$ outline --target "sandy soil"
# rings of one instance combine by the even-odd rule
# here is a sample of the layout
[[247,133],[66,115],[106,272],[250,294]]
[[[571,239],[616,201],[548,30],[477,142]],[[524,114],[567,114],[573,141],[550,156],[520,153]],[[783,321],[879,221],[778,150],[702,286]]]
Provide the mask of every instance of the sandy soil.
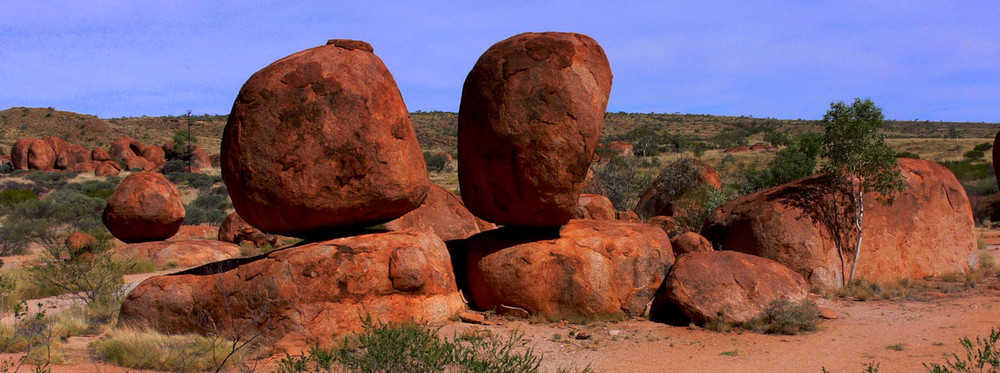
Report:
[[[927,288],[912,300],[870,301],[832,300],[813,296],[818,305],[836,311],[838,319],[821,320],[818,331],[796,336],[766,335],[749,332],[720,333],[696,327],[672,326],[639,319],[581,325],[562,323],[539,324],[523,320],[492,316],[487,320],[491,325],[453,323],[442,327],[441,334],[449,337],[473,329],[487,329],[500,336],[523,332],[525,344],[544,356],[543,371],[554,371],[559,368],[581,368],[588,365],[598,372],[821,372],[824,367],[831,372],[861,372],[868,363],[878,363],[881,372],[923,372],[923,363],[943,363],[947,354],[963,352],[959,338],[989,335],[991,328],[1000,327],[1000,279],[991,278],[968,290],[959,283],[923,282]],[[52,367],[54,372],[116,372],[133,371],[97,361],[91,355],[88,344],[98,336],[71,337],[62,348],[71,363]],[[1000,231],[981,232],[989,253],[1000,260]],[[66,297],[43,299],[43,307],[55,310],[71,305],[72,300]],[[150,276],[171,271],[129,276],[125,279],[133,285]],[[264,363],[259,371],[270,371],[272,364]],[[581,333],[590,334],[589,339],[575,339]],[[0,360],[6,360],[17,355],[1,354]],[[31,367],[23,367],[22,371],[31,371]]]

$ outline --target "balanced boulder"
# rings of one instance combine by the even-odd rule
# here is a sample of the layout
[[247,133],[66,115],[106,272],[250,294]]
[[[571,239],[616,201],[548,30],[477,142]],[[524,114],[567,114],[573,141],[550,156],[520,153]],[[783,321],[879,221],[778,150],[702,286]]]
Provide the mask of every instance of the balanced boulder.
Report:
[[214,263],[176,274],[153,277],[139,284],[126,298],[121,309],[119,324],[142,324],[168,334],[196,333],[229,336],[235,333],[268,341],[280,351],[298,353],[316,344],[327,349],[342,341],[345,334],[362,332],[366,316],[375,322],[442,322],[456,317],[466,308],[457,289],[446,245],[432,233],[402,231],[348,237],[280,249],[259,257]]
[[[970,203],[963,187],[947,168],[933,161],[899,158],[898,162],[906,187],[897,194],[892,205],[882,205],[874,192],[865,196],[863,228],[864,233],[856,277],[878,282],[921,278],[965,271],[976,263],[977,243]],[[844,206],[846,196],[834,192],[824,174],[811,177],[738,198],[722,206],[711,215],[701,233],[722,250],[735,250],[775,260],[798,272],[814,284],[842,286],[849,274],[853,257],[854,242],[850,236],[852,221],[846,212],[834,208],[833,199],[838,198]],[[842,253],[839,248],[849,248]]]
[[471,212],[483,219],[500,225],[555,226],[565,224],[572,216],[602,128],[612,81],[612,73],[604,50],[591,38],[581,34],[548,32],[519,34],[493,45],[477,61],[464,83],[458,120],[458,171],[463,199]]
[[426,199],[418,208],[384,225],[388,230],[414,230],[435,233],[444,241],[466,238],[481,231],[476,217],[467,210],[459,196],[431,182],[430,190]]
[[471,303],[480,309],[518,308],[547,319],[570,319],[582,316],[587,317],[641,315],[663,281],[674,259],[669,240],[662,230],[645,224],[598,220],[571,220],[560,228],[542,228],[504,227],[475,235],[465,240],[448,243],[458,270],[456,274]]
[[172,236],[176,233],[183,222],[185,211],[178,192],[174,185],[161,174],[146,171],[133,173],[123,180],[110,197],[102,217],[103,223],[115,237],[126,243],[163,240]]
[[322,236],[339,227],[372,225],[393,220],[418,207],[426,197],[430,181],[408,113],[393,77],[366,42],[332,39],[327,45],[305,50],[280,59],[254,74],[242,87],[233,106],[222,140],[222,174],[231,196],[234,207],[247,222],[265,232],[300,237]]
[[675,306],[693,321],[703,324],[715,318],[731,324],[743,323],[760,316],[773,301],[782,299],[794,302],[804,299],[808,292],[808,284],[798,273],[772,260],[742,253],[729,251],[691,252],[678,258],[670,272],[663,291],[657,294],[652,313],[669,312],[657,308]]

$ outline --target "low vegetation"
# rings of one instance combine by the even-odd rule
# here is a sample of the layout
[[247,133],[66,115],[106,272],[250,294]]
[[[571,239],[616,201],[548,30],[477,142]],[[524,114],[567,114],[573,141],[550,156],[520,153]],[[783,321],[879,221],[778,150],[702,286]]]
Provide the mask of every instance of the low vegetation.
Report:
[[705,326],[706,329],[721,332],[729,332],[735,330],[746,330],[769,334],[793,335],[816,331],[819,319],[819,311],[815,303],[808,299],[804,299],[798,302],[791,302],[782,298],[771,302],[761,315],[745,323],[733,324],[728,323],[721,319],[710,320]]
[[[488,333],[466,333],[450,339],[438,337],[438,331],[421,324],[389,324],[373,322],[370,318],[365,320],[364,332],[351,339],[346,340],[343,347],[327,350],[315,347],[306,355],[288,356],[281,360],[278,372],[319,372],[346,371],[369,372],[375,371],[386,372],[404,371],[416,372],[462,371],[467,372],[540,372],[542,357],[526,346],[521,334],[516,333],[504,338]],[[588,366],[582,371],[590,371]]]
[[211,338],[195,334],[175,335],[166,335],[146,329],[131,327],[119,327],[110,331],[92,345],[97,355],[106,360],[121,366],[130,368],[182,372],[191,372],[211,370],[218,371],[240,362],[249,360],[251,349],[232,351],[232,342],[221,338]]

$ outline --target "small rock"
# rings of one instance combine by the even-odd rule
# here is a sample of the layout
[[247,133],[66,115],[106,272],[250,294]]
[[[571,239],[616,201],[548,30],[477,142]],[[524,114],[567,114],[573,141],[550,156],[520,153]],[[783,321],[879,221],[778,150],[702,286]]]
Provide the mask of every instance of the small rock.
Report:
[[620,334],[620,330],[619,330],[614,329],[609,331],[609,335],[616,336],[619,334]]
[[531,315],[527,310],[519,307],[509,306],[502,304],[496,306],[495,310],[497,314],[510,317],[526,319]]
[[821,307],[820,309],[819,307],[820,314],[819,316],[824,319],[837,319],[839,318],[838,314],[835,310],[827,308]]
[[580,340],[586,340],[591,338],[591,336],[589,333],[585,332],[578,332],[574,337],[575,339]]
[[462,321],[467,323],[476,324],[487,324],[486,320],[484,315],[472,312],[463,312],[459,315],[461,320]]

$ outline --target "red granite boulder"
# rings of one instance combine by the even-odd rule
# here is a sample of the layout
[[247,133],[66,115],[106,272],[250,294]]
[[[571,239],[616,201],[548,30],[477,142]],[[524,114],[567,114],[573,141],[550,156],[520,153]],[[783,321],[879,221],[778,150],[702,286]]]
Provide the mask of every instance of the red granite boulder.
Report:
[[482,231],[477,223],[477,218],[466,209],[460,197],[432,182],[427,198],[418,208],[384,225],[388,230],[414,230],[435,233],[443,240],[447,241],[457,239],[463,239]]
[[[976,263],[978,249],[970,203],[963,187],[946,167],[931,161],[899,157],[898,161],[906,186],[889,206],[879,204],[874,193],[865,197],[864,237],[856,277],[878,282],[921,278],[965,271]],[[777,261],[800,273],[812,283],[840,287],[850,270],[853,251],[842,255],[837,246],[853,248],[853,244],[846,232],[843,214],[830,208],[832,199],[840,195],[832,193],[823,174],[811,177],[738,198],[722,206],[712,214],[701,233],[722,250],[734,250],[764,257]]]
[[392,75],[366,42],[331,40],[328,44],[296,53],[275,62],[254,74],[241,89],[232,109],[222,140],[222,175],[228,188],[235,208],[244,220],[265,232],[300,237],[321,236],[336,228],[377,224],[393,220],[418,207],[426,197],[429,186],[427,171],[407,110]]
[[102,217],[104,224],[115,237],[127,243],[163,240],[172,236],[178,231],[183,222],[185,211],[178,192],[174,185],[161,174],[146,171],[133,173],[124,179],[110,197]]
[[87,161],[83,162],[79,162],[69,163],[64,169],[71,172],[80,173],[85,173],[94,172],[96,168],[97,164],[91,161]]
[[668,238],[662,230],[645,224],[600,220],[572,220],[560,228],[539,228],[505,227],[481,233],[464,240],[449,242],[460,283],[468,292],[467,297],[476,308],[490,310],[498,307],[519,308],[546,319],[570,319],[581,317],[642,315],[675,259]]
[[565,224],[572,216],[602,128],[613,75],[604,51],[592,38],[581,34],[547,32],[519,34],[493,45],[477,61],[464,84],[458,120],[458,170],[463,199],[471,212],[483,219],[500,225],[555,226]]
[[155,167],[146,159],[142,155],[146,146],[137,140],[129,137],[122,137],[113,141],[109,149],[109,153],[111,160],[116,162],[123,166],[125,170],[150,170]]
[[671,238],[671,244],[675,254],[677,256],[693,252],[713,251],[712,245],[706,238],[699,234],[694,232],[687,232]]
[[111,161],[104,161],[102,162],[97,162],[94,166],[94,171],[96,176],[102,177],[119,175],[121,171],[121,167],[117,162]]
[[575,219],[616,220],[616,211],[611,201],[606,196],[595,194],[590,194],[584,193],[580,195],[578,205],[574,208],[573,217]]
[[14,169],[21,170],[32,170],[49,171],[54,169],[56,160],[56,154],[51,145],[42,139],[30,138],[23,138],[14,143],[11,150],[11,159]]
[[227,336],[234,332],[247,336],[258,336],[280,351],[299,353],[315,344],[327,349],[342,341],[345,334],[363,331],[362,317],[370,316],[374,322],[442,322],[456,317],[466,308],[456,287],[448,252],[443,242],[432,233],[401,231],[349,237],[279,249],[259,257],[215,263],[176,274],[152,277],[141,283],[128,295],[122,306],[119,325],[146,325],[168,334],[197,333]]
[[84,146],[77,144],[71,144],[62,153],[58,154],[56,165],[57,168],[69,169],[73,164],[80,163],[90,163],[92,158],[91,151],[87,150]]
[[151,261],[158,268],[180,268],[197,266],[240,257],[240,246],[231,243],[214,240],[187,239],[189,240],[177,240],[142,242],[119,246],[110,249],[104,253],[115,258],[139,258]]
[[278,238],[278,236],[266,234],[245,222],[237,212],[233,212],[226,218],[220,226],[217,233],[217,239],[221,241],[233,243],[239,245],[246,241],[250,242],[256,247],[263,247],[266,245],[276,246]]
[[714,319],[720,319],[730,325],[747,322],[761,315],[772,301],[782,299],[797,302],[805,298],[809,288],[802,276],[777,262],[764,258],[732,251],[693,252],[679,257],[667,277],[665,290],[657,294],[653,314],[661,311],[655,308],[675,306],[693,321],[703,324]]
[[107,161],[111,160],[110,154],[104,149],[98,148],[94,148],[91,153],[91,159],[96,162]]

